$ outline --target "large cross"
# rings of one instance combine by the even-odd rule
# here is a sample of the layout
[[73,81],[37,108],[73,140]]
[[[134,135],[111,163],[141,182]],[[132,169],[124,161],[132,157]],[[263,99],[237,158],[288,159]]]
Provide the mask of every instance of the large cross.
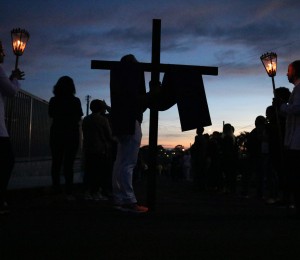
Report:
[[[199,66],[189,65],[165,64],[160,64],[160,54],[161,32],[161,19],[153,19],[152,36],[152,59],[151,63],[144,63],[140,62],[139,65],[143,71],[151,72],[151,81],[154,83],[159,83],[160,72],[172,71],[189,70],[196,70],[203,75],[218,75],[218,67]],[[150,210],[154,210],[156,201],[156,193],[157,149],[158,127],[158,110],[150,109],[149,139],[149,172],[147,182],[147,204]],[[94,69],[111,70],[118,67],[120,62],[114,61],[92,60],[91,63],[91,68]],[[150,92],[155,90],[160,84],[152,84],[150,88]]]

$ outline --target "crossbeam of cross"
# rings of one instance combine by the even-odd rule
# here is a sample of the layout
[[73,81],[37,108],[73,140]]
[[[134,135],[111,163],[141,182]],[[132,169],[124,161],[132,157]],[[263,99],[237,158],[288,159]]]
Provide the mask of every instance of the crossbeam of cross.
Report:
[[[215,76],[218,75],[218,68],[216,67],[203,66],[189,65],[167,64],[160,64],[160,52],[161,30],[161,19],[153,19],[152,36],[152,59],[151,63],[147,63],[139,62],[138,66],[140,66],[143,71],[147,72],[151,72],[151,80],[154,84],[150,88],[150,92],[155,90],[159,85],[154,83],[159,83],[159,77],[160,73],[172,71],[191,70],[197,70],[200,74],[205,75],[211,75]],[[156,183],[157,161],[157,149],[158,127],[158,111],[154,109],[150,109],[149,139],[149,171],[147,183],[147,205],[150,210],[154,210],[156,201]],[[91,68],[94,69],[108,70],[112,70],[118,67],[121,62],[118,61],[91,60]]]

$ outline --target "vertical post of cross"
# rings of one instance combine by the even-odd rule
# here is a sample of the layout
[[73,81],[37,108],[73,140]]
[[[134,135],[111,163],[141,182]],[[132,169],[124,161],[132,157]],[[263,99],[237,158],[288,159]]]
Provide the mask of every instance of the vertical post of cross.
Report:
[[[149,137],[149,171],[147,185],[147,204],[150,210],[154,210],[155,206],[156,198],[156,184],[157,162],[157,150],[158,128],[158,110],[150,109]],[[152,63],[153,69],[151,73],[151,81],[150,92],[155,92],[159,85],[159,81],[160,73],[159,69],[160,59],[161,30],[161,19],[153,19],[152,38]]]

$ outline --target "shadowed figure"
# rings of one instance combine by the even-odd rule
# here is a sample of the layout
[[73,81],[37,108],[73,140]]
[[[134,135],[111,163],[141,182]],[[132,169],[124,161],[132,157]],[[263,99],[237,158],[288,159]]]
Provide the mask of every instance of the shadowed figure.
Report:
[[255,127],[250,133],[248,137],[248,141],[247,146],[251,164],[253,168],[255,174],[256,186],[256,194],[258,198],[263,198],[265,192],[266,186],[265,179],[270,175],[269,171],[271,171],[269,161],[270,163],[269,156],[269,138],[268,133],[266,127],[266,118],[261,115],[256,117],[255,122]]
[[124,211],[130,211],[140,213],[148,211],[148,208],[138,205],[133,186],[133,173],[137,163],[139,150],[142,137],[142,131],[141,126],[143,119],[143,112],[147,109],[146,100],[146,91],[143,71],[137,65],[138,62],[134,55],[130,54],[121,58],[121,66],[117,69],[111,71],[111,111],[112,133],[116,136],[118,143],[117,153],[113,169],[112,183],[115,208]]
[[[285,117],[279,112],[278,117],[279,122],[277,122],[276,113],[274,105],[266,107],[266,118],[267,122],[266,126],[269,139],[270,161],[274,174],[273,178],[274,188],[274,192],[273,196],[276,203],[287,205],[290,197],[289,193],[287,189],[287,181],[284,164],[284,150],[283,152],[285,129]],[[280,87],[275,89],[274,95],[283,102],[287,103],[289,99],[291,93],[289,89],[285,87]]]
[[[65,179],[65,186],[67,195],[71,195],[73,188],[73,167],[79,145],[79,123],[83,114],[80,99],[75,96],[76,91],[73,79],[67,76],[62,76],[57,82],[53,89],[54,97],[51,98],[49,102],[49,115],[52,120],[52,124],[50,130],[50,145],[52,156],[52,168],[51,166],[52,183],[54,190],[59,191],[60,189],[60,173],[62,166]],[[73,198],[69,196],[70,199]]]
[[286,158],[285,164],[287,175],[287,179],[288,187],[294,198],[297,211],[298,217],[300,217],[300,176],[299,171],[300,149],[300,60],[297,60],[289,64],[287,73],[288,81],[294,85],[294,87],[287,103],[282,100],[277,99],[275,103],[279,105],[279,110],[286,118],[285,133],[284,138],[285,160]]
[[195,140],[190,150],[191,152],[191,159],[192,167],[193,179],[196,186],[198,188],[201,190],[205,190],[207,183],[207,155],[208,141],[203,134],[204,130],[204,128],[202,127],[198,127],[196,131],[197,135],[195,136]]
[[238,152],[238,148],[234,134],[234,129],[232,125],[230,124],[225,124],[223,127],[223,135],[221,140],[222,160],[222,168],[224,176],[225,182],[225,190],[223,191],[230,193],[235,193],[236,191],[236,182],[237,172]]
[[3,68],[2,69],[2,64],[4,61],[5,54],[2,46],[2,42],[0,40],[0,168],[0,214],[4,214],[9,212],[7,203],[6,198],[7,188],[14,165],[14,160],[15,160],[9,135],[5,122],[5,118],[4,103],[6,98],[14,97],[17,93],[20,88],[19,80],[23,79],[24,73],[18,70],[18,69],[13,71],[9,78],[7,76]]
[[84,182],[86,189],[85,198],[89,200],[104,200],[111,191],[111,165],[113,157],[112,151],[113,147],[114,139],[113,139],[109,122],[105,114],[107,107],[106,102],[96,99],[90,103],[90,109],[92,113],[84,118],[82,123],[83,139],[84,163],[84,168],[85,172],[84,177]]

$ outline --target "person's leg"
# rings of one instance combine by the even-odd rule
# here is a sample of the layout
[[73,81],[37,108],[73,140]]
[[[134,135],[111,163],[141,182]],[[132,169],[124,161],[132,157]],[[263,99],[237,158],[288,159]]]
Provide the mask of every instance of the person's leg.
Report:
[[63,160],[64,153],[64,149],[65,147],[63,143],[63,138],[51,132],[50,135],[50,144],[52,159],[51,171],[52,183],[52,187],[57,191],[59,191],[60,187],[60,173]]
[[79,145],[79,133],[75,132],[77,133],[70,134],[67,138],[67,136],[64,137],[66,138],[65,145],[65,151],[63,164],[64,166],[64,173],[65,181],[66,193],[70,195],[73,191],[73,187],[74,169],[73,170],[74,165],[74,161],[75,161]]
[[0,137],[0,170],[0,208],[3,207],[6,202],[6,198],[7,188],[11,175],[14,165],[14,156],[10,140],[8,137]]
[[92,178],[92,171],[93,167],[92,162],[93,164],[92,156],[91,154],[87,154],[86,152],[85,156],[84,165],[84,175],[83,180],[84,188],[86,192],[90,192],[91,188]]
[[137,202],[133,188],[132,182],[133,172],[135,166],[137,162],[139,149],[141,141],[142,135],[140,123],[136,122],[135,134],[123,136],[119,138],[117,157],[114,165],[113,174],[113,192],[115,203],[120,204],[129,204]]
[[291,176],[290,181],[291,183],[292,193],[294,197],[295,206],[298,214],[300,215],[300,180],[299,167],[300,155],[300,151],[296,150],[291,150],[290,152],[289,150],[290,158],[289,162],[290,164],[290,172]]
[[90,182],[91,193],[94,194],[98,193],[100,188],[101,182],[102,181],[101,176],[102,175],[104,170],[103,165],[103,157],[100,155],[93,155],[90,162],[91,166],[91,184]]
[[112,191],[111,184],[112,175],[111,168],[111,158],[108,156],[102,156],[99,161],[99,165],[98,170],[100,167],[100,171],[98,171],[99,179],[99,185],[102,191],[101,192],[102,195],[106,196],[110,196]]

